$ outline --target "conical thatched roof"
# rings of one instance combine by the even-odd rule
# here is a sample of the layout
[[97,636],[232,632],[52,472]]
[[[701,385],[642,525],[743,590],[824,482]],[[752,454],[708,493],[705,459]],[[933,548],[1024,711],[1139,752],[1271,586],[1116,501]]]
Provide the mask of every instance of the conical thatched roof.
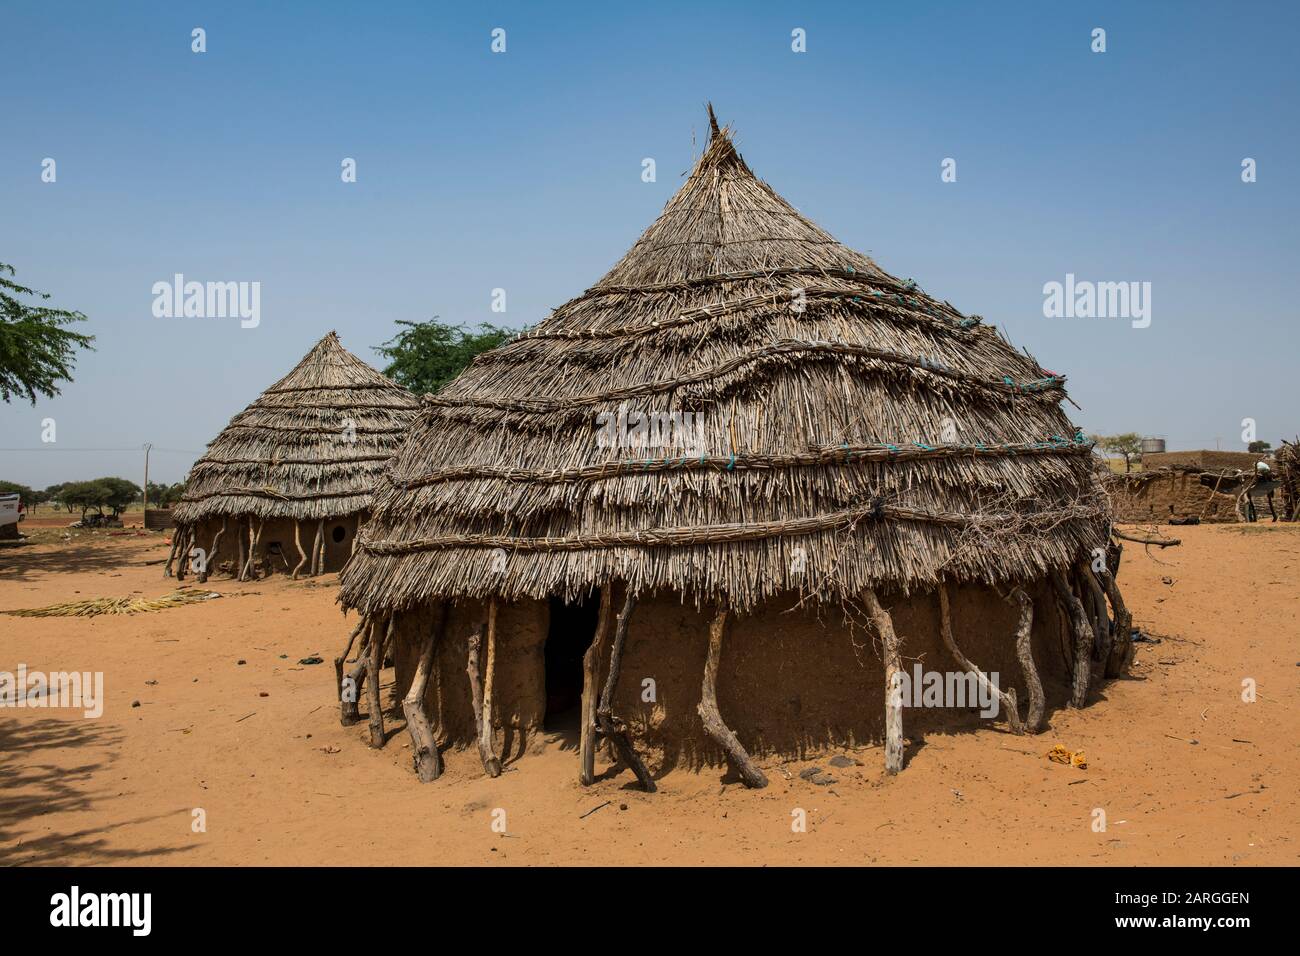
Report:
[[288,373],[232,419],[190,471],[185,494],[175,510],[175,521],[185,525],[210,516],[239,515],[317,519],[346,515],[368,508],[386,462],[394,456],[420,405],[416,397],[343,348],[334,332],[328,334]]
[[[741,611],[788,589],[834,600],[873,586],[926,589],[943,577],[997,582],[1033,580],[1105,543],[1106,517],[1089,462],[1089,446],[1061,410],[1064,381],[1009,345],[994,329],[933,299],[833,239],[758,180],[716,123],[711,141],[684,185],[626,255],[592,289],[561,307],[532,331],[484,355],[425,405],[388,478],[343,581],[342,602],[369,612],[406,608],[438,596],[573,596],[617,578],[638,592],[672,587],[701,603],[724,593]],[[598,416],[622,410],[695,413],[701,440],[631,448],[599,441]]]

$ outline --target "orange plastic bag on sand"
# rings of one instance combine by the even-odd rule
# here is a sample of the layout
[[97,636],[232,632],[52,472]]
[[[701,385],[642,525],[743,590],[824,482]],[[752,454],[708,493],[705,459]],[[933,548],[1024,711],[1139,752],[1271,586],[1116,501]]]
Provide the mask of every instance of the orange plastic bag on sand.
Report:
[[1051,761],[1073,766],[1079,769],[1087,769],[1087,762],[1085,752],[1081,751],[1073,752],[1065,748],[1063,744],[1057,743],[1046,755]]

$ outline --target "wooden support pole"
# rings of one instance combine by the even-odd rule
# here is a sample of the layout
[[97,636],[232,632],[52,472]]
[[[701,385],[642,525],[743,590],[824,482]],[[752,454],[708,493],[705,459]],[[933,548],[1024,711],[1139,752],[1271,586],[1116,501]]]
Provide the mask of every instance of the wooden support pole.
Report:
[[191,526],[187,526],[181,531],[178,552],[178,560],[175,575],[177,581],[183,581],[188,567],[189,559],[189,548],[194,536],[197,524]]
[[1051,579],[1058,598],[1065,609],[1074,631],[1074,671],[1072,677],[1071,707],[1081,708],[1085,705],[1090,683],[1091,667],[1091,648],[1093,633],[1082,603],[1070,587],[1063,572],[1055,569],[1051,574]]
[[449,602],[443,601],[438,621],[423,647],[412,683],[403,701],[402,706],[411,738],[414,769],[420,782],[427,783],[437,779],[443,773],[443,765],[429,717],[425,710],[424,700],[430,674],[435,664],[436,650],[444,635],[449,614]]
[[342,701],[343,677],[343,672],[347,657],[357,637],[366,625],[366,619],[363,615],[359,620],[355,628],[351,631],[345,647],[341,654],[334,659],[336,678],[336,692],[340,701]]
[[371,654],[368,668],[370,679],[368,686],[369,724],[369,743],[372,748],[383,748],[385,741],[385,733],[382,708],[381,679],[384,657],[384,646],[392,639],[395,617],[391,613],[387,619],[387,642],[383,634],[384,628],[382,623],[376,626],[372,634],[370,649]]
[[178,552],[180,541],[184,531],[183,527],[177,527],[172,536],[171,549],[164,567],[164,578],[174,577],[173,565]]
[[1033,659],[1031,646],[1033,613],[1033,601],[1020,587],[1012,589],[1010,599],[1019,605],[1020,613],[1019,622],[1016,634],[1016,651],[1027,686],[1029,699],[1028,712],[1025,719],[1025,728],[1033,734],[1041,731],[1045,705],[1045,698],[1041,682]]
[[492,777],[498,776],[501,771],[500,763],[490,749],[484,746],[485,736],[491,732],[485,730],[479,667],[479,657],[486,623],[480,623],[468,639],[467,672],[471,687],[471,698],[475,721],[476,739],[484,770]]
[[250,515],[248,523],[247,535],[248,539],[248,550],[246,564],[241,573],[241,580],[256,580],[256,575],[254,567],[256,538],[255,533],[255,525],[256,519]]
[[1108,655],[1111,641],[1111,631],[1104,593],[1088,561],[1084,559],[1077,564],[1076,571],[1084,607],[1088,611],[1094,634],[1092,646],[1094,661],[1104,661]]
[[898,773],[903,769],[904,755],[902,717],[902,672],[899,651],[899,644],[889,613],[882,607],[874,590],[868,588],[863,595],[867,611],[881,637],[885,678],[885,770],[890,773]]
[[495,754],[493,722],[493,696],[498,607],[498,599],[494,596],[489,600],[487,614],[486,645],[486,660],[483,678],[482,720],[479,729],[478,746],[485,770],[492,778],[501,774],[501,762]]
[[298,564],[292,569],[292,580],[298,580],[300,572],[303,567],[307,562],[307,555],[303,548],[301,537],[301,519],[295,519],[294,526],[295,544],[300,557]]
[[1114,637],[1106,659],[1103,663],[1105,678],[1116,678],[1124,676],[1128,671],[1136,652],[1132,639],[1132,615],[1127,609],[1113,572],[1103,577],[1106,593],[1110,600],[1114,616]]
[[648,770],[632,746],[628,733],[622,722],[613,716],[612,706],[621,667],[621,659],[631,615],[636,605],[636,599],[629,589],[615,627],[611,649],[609,669],[597,709],[597,722],[602,734],[612,742],[620,758],[634,773],[643,789],[649,792],[655,792],[657,788]]
[[[242,521],[237,521],[236,532],[238,547],[237,563],[234,569],[234,577],[241,582],[245,580],[245,572],[247,557],[246,550],[246,545]],[[249,517],[248,522],[250,529],[252,519]]]
[[[254,518],[250,516],[248,533],[249,537],[249,547],[247,573],[247,580],[258,580],[256,565],[258,554],[258,548],[265,522],[264,518]],[[254,531],[254,524],[256,520],[256,531]]]
[[370,665],[369,648],[370,644],[368,638],[363,640],[357,662],[347,676],[351,679],[350,699],[345,699],[340,695],[341,708],[340,713],[340,721],[342,726],[352,726],[360,721],[359,710],[359,698],[366,683],[366,678]]
[[985,694],[993,697],[999,701],[999,705],[1006,717],[1011,731],[1016,734],[1025,734],[1025,727],[1019,716],[1017,699],[1014,687],[1004,692],[982,671],[963,654],[956,644],[952,629],[950,607],[946,586],[942,582],[938,588],[940,608],[942,639],[959,666],[968,673],[973,675]]
[[599,693],[597,685],[605,644],[609,636],[613,608],[612,585],[606,584],[601,589],[597,626],[592,640],[583,657],[583,667],[584,679],[581,703],[580,752],[581,761],[580,782],[585,786],[590,786],[595,780],[595,754],[598,731],[597,712]]
[[726,596],[721,596],[718,601],[714,618],[710,625],[708,650],[703,678],[701,699],[697,711],[709,736],[722,748],[736,768],[746,786],[752,789],[759,789],[768,785],[768,779],[756,765],[739,740],[722,719],[717,703],[716,688],[722,643],[727,627],[729,616],[729,605]]
[[319,519],[317,529],[313,545],[311,571],[311,576],[317,576],[323,573],[324,569],[324,519]]
[[220,541],[227,528],[228,516],[223,516],[222,526],[215,533],[208,552],[205,556],[202,570],[198,573],[198,583],[205,583],[216,560]]

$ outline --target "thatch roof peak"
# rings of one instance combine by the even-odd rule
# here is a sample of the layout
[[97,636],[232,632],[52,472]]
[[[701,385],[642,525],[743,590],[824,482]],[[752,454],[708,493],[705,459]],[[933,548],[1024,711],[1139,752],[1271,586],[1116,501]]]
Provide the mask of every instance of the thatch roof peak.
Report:
[[1105,521],[1085,442],[1060,408],[1065,383],[990,329],[836,241],[757,178],[720,127],[679,191],[608,275],[522,336],[482,356],[437,395],[430,397],[393,465],[343,580],[341,601],[368,611],[398,609],[443,596],[576,596],[618,578],[638,593],[667,587],[703,602],[723,594],[741,611],[791,589],[824,599],[857,595],[867,587],[924,588],[941,580],[1023,581],[1072,564],[1082,551],[1105,543]]
[[394,454],[418,408],[418,399],[344,348],[333,330],[321,338],[290,372],[270,386],[252,403],[232,419],[190,471],[186,493],[176,510],[176,520],[183,525],[210,516],[253,514],[263,517],[322,518],[348,514],[367,508],[383,467]]
[[709,276],[787,268],[796,264],[812,270],[834,269],[885,275],[870,258],[847,248],[800,213],[754,173],[736,148],[728,126],[719,126],[710,103],[711,139],[680,188],[668,201],[659,217],[644,231],[633,247],[592,289],[699,281]]

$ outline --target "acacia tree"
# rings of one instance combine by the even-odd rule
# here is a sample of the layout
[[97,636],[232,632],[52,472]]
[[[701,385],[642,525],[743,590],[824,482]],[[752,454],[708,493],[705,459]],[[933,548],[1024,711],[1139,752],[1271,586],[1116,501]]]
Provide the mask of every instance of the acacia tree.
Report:
[[26,399],[34,405],[38,394],[49,398],[59,394],[59,383],[71,380],[77,349],[92,349],[93,336],[73,331],[66,326],[87,320],[82,312],[50,308],[22,301],[33,297],[39,300],[50,299],[49,295],[17,284],[7,277],[14,275],[14,268],[0,261],[0,398],[9,403],[14,395]]
[[458,375],[479,354],[503,343],[517,333],[485,323],[480,325],[477,332],[466,332],[463,326],[453,326],[442,323],[435,317],[423,322],[397,321],[396,325],[404,327],[390,341],[372,348],[389,361],[383,372],[399,384],[416,394],[435,392]]
[[31,509],[37,502],[38,494],[29,487],[15,482],[0,480],[0,494],[18,494],[21,502],[25,507]]
[[1141,436],[1136,433],[1124,433],[1110,436],[1094,435],[1090,436],[1091,440],[1104,452],[1108,454],[1119,455],[1124,458],[1126,474],[1130,471],[1132,462],[1141,459]]
[[141,492],[139,486],[126,479],[115,477],[97,478],[95,483],[102,485],[108,490],[108,494],[104,501],[105,505],[112,509],[112,517],[116,518],[140,496]]
[[101,481],[82,481],[66,483],[61,492],[61,499],[71,511],[73,507],[80,507],[83,521],[89,508],[95,508],[102,516],[104,507],[108,506],[113,494],[112,490]]

